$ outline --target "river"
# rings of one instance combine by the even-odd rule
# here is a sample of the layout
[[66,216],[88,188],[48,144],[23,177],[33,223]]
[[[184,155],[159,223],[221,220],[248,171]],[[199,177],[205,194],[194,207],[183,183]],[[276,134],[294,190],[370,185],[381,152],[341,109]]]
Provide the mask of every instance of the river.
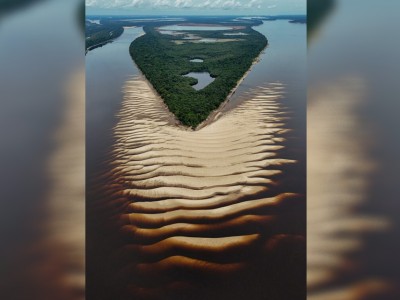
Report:
[[[110,130],[116,122],[115,115],[120,107],[122,96],[122,88],[127,79],[140,73],[129,54],[129,47],[132,41],[144,33],[142,28],[125,28],[124,33],[112,43],[88,52],[86,56],[86,106],[87,112],[86,116],[87,134],[87,166],[89,171],[94,170],[109,149],[110,145]],[[306,93],[307,76],[306,69],[307,44],[306,39],[306,26],[299,24],[292,24],[285,20],[280,21],[268,21],[263,24],[253,28],[268,37],[269,43],[268,48],[259,56],[260,60],[247,75],[224,110],[229,110],[243,100],[241,97],[246,91],[269,82],[280,82],[285,84],[286,90],[285,100],[295,112],[292,120],[293,126],[301,137],[296,147],[305,157]]]
[[[195,131],[177,126],[172,115],[138,70],[129,55],[129,44],[143,32],[140,28],[126,29],[123,35],[112,43],[89,52],[87,60],[87,159],[88,163],[87,232],[87,289],[89,298],[100,299],[129,295],[141,299],[176,299],[178,294],[184,299],[262,299],[273,294],[280,299],[301,299],[305,297],[305,103],[306,26],[276,20],[256,28],[267,35],[270,43],[234,94],[213,121]],[[297,287],[292,289],[282,288],[287,285]],[[279,285],[274,284],[275,279],[283,283]]]
[[[308,147],[308,207],[309,283],[309,299],[326,299],[335,294],[347,299],[398,299],[400,293],[397,287],[399,281],[398,254],[400,250],[398,213],[399,209],[399,186],[398,182],[400,142],[398,128],[400,105],[399,98],[399,68],[398,59],[400,44],[399,39],[393,38],[399,25],[398,13],[399,1],[387,1],[337,0],[333,10],[311,40],[309,51]],[[337,262],[332,264],[324,264],[327,260]],[[348,224],[340,229],[338,224]]]
[[110,129],[114,126],[116,121],[115,116],[121,105],[122,93],[122,88],[125,82],[131,77],[139,74],[139,71],[132,61],[132,59],[129,54],[129,47],[132,41],[144,33],[142,28],[137,27],[125,28],[123,34],[112,42],[101,47],[88,52],[86,56],[86,129],[87,135],[86,135],[87,159],[87,169],[89,173],[97,167],[109,150],[112,142]]

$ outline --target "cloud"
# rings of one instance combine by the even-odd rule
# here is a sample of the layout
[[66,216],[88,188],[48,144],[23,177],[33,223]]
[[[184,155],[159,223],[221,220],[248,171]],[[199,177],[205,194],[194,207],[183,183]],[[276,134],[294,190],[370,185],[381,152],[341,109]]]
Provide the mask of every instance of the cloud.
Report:
[[201,8],[206,9],[210,8],[217,9],[229,9],[252,8],[259,8],[262,3],[262,0],[253,0],[249,1],[243,0],[86,0],[86,6],[96,8],[166,8]]

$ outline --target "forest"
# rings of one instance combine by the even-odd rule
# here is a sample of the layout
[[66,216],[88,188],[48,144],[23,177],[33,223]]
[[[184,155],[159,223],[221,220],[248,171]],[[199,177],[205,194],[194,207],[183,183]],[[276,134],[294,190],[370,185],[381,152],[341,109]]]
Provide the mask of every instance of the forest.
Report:
[[86,51],[89,51],[97,47],[99,47],[109,42],[118,37],[122,34],[124,30],[122,26],[118,24],[97,24],[86,21],[86,32],[85,37],[86,35],[85,43]]
[[[184,36],[175,36],[160,33],[155,26],[144,26],[145,34],[131,43],[130,54],[138,66],[162,98],[168,107],[175,115],[183,125],[194,128],[206,119],[211,112],[219,107],[246,72],[263,49],[267,46],[268,42],[265,36],[253,29],[248,25],[236,31],[247,34],[238,36],[227,36],[223,33],[235,34],[235,30],[223,31],[185,31],[189,33],[194,34],[203,38],[234,39],[234,41],[218,43],[195,43],[185,40]],[[215,80],[203,89],[196,91],[192,86],[197,83],[197,79],[181,76],[192,72],[208,72]],[[195,63],[189,61],[196,58],[203,59],[203,63]],[[177,45],[176,41],[183,42]]]
[[166,18],[160,18],[156,20],[149,18],[129,16],[99,16],[93,15],[87,17],[100,20],[100,24],[93,23],[86,19],[85,25],[86,29],[85,38],[85,47],[87,52],[98,47],[101,47],[119,37],[123,32],[125,27],[137,26],[138,27],[151,26],[158,27],[189,22],[207,24],[213,24],[217,23],[223,25],[233,25],[256,26],[262,24],[262,21],[256,19],[238,20],[233,21],[234,18],[230,16],[214,18],[216,17],[198,16],[187,16],[181,21],[174,20],[169,22]]

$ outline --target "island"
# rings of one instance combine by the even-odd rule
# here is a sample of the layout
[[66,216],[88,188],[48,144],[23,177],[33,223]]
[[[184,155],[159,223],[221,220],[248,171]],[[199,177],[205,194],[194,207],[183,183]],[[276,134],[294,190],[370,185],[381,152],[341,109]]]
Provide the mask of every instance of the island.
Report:
[[85,35],[86,35],[85,42],[86,52],[105,45],[113,40],[118,37],[122,35],[124,28],[118,24],[114,24],[110,23],[104,24],[100,23],[100,20],[87,19],[85,23],[86,30]]
[[[130,51],[132,57],[140,69],[164,101],[170,110],[183,125],[194,128],[206,119],[210,113],[219,107],[226,99],[257,58],[261,52],[267,45],[267,38],[246,24],[231,26],[216,24],[196,24],[190,23],[186,25],[161,27],[145,26],[144,30],[146,34],[136,40],[131,44]],[[206,86],[200,85],[201,89],[196,88],[200,78],[207,80],[211,83]],[[221,26],[221,30],[213,30],[216,26]],[[175,30],[167,30],[171,28]]]

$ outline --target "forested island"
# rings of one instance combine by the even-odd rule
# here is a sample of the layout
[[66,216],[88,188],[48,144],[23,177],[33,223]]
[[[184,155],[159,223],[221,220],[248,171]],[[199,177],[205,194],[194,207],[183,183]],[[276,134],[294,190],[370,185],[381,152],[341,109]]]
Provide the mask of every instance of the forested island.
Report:
[[[268,44],[267,38],[252,28],[265,22],[281,20],[286,20],[291,23],[307,24],[307,17],[303,15],[283,15],[250,17],[230,16],[189,16],[167,17],[113,16],[92,16],[86,18],[86,52],[113,41],[123,33],[125,27],[142,27],[145,32],[143,36],[132,42],[129,50],[133,59],[166,104],[183,125],[194,128],[206,119],[210,113],[219,107],[226,99],[260,53]],[[204,88],[198,90],[194,88],[199,81],[188,74],[192,72],[201,73],[211,77],[215,80]],[[230,28],[223,30],[214,30],[204,29],[204,31],[195,30],[194,26],[221,26]],[[166,35],[162,28],[172,25],[185,27],[185,30],[178,30]],[[186,25],[193,26],[193,29],[188,29]]]
[[[212,111],[218,108],[226,99],[232,90],[248,70],[261,52],[268,44],[266,37],[249,26],[240,25],[229,30],[217,31],[193,31],[185,30],[185,34],[179,35],[162,34],[157,27],[148,25],[144,27],[145,35],[133,41],[130,47],[131,56],[153,86],[163,99],[170,111],[174,113],[182,124],[194,128],[206,119]],[[197,83],[197,79],[183,76],[191,72],[208,72],[215,80],[203,89],[197,91],[192,86]],[[199,43],[188,39],[187,35],[195,35],[203,39],[214,39],[220,42]],[[201,59],[203,62],[191,62],[192,59]]]
[[86,19],[86,28],[85,37],[86,35],[85,43],[86,51],[88,51],[104,45],[105,44],[120,36],[124,31],[123,27],[118,24],[105,24],[107,25],[102,24],[94,23]]

